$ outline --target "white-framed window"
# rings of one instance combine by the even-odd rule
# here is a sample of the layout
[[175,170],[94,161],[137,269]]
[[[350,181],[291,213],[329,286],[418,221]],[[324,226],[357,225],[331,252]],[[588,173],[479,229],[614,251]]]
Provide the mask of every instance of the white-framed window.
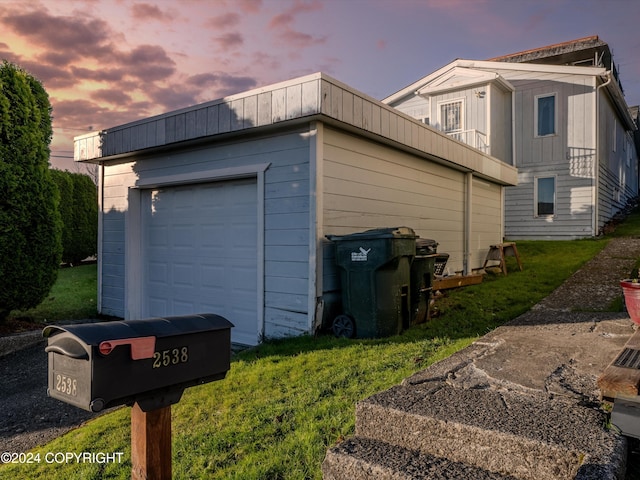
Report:
[[554,135],[557,133],[557,96],[555,92],[551,94],[535,95],[534,112],[535,137],[540,137]]
[[617,145],[617,120],[614,116],[613,120],[612,135],[612,151],[616,153]]
[[464,99],[457,99],[457,100],[441,102],[438,105],[438,109],[439,121],[442,131],[446,133],[454,133],[464,131]]
[[535,217],[544,216],[554,216],[556,212],[556,179],[555,175],[550,177],[536,177],[534,186],[535,204]]

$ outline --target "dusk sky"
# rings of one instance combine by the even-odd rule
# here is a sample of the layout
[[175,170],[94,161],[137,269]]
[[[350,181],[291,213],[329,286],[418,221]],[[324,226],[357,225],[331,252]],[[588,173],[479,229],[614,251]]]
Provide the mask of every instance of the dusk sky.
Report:
[[484,59],[597,34],[612,48],[628,104],[640,105],[640,0],[158,0],[154,1],[116,0],[0,0],[0,58],[16,63],[41,80],[49,94],[53,108],[54,134],[51,163],[56,167],[72,169],[73,136],[127,122],[315,72],[321,71],[379,100],[456,59]]

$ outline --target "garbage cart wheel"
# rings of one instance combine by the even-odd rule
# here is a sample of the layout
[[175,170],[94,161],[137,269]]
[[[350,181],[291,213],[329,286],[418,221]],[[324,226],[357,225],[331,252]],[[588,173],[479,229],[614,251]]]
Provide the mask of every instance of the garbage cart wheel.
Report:
[[342,314],[337,316],[334,320],[332,326],[332,331],[336,337],[353,338],[355,334],[355,324],[353,319],[347,315]]

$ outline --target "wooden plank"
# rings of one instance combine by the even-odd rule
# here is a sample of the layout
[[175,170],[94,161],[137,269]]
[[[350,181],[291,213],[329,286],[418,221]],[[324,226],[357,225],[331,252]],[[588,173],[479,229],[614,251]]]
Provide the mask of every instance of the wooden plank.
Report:
[[[621,395],[632,396],[636,396],[639,394],[640,378],[640,369],[622,367],[614,365],[617,356],[600,376],[597,380],[597,384],[601,392],[603,398],[609,398],[613,399]],[[624,349],[640,350],[640,331],[638,329],[625,345]]]
[[460,275],[438,278],[434,279],[433,286],[433,290],[441,290],[461,287],[481,283],[483,279],[483,274],[472,274],[467,276]]

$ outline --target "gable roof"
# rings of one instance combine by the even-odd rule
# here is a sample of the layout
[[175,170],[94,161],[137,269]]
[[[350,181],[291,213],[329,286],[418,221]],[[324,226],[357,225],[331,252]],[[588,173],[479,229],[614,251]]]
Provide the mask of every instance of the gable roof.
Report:
[[487,71],[465,68],[456,66],[452,68],[447,72],[437,77],[420,88],[414,93],[422,95],[429,95],[435,93],[440,93],[451,90],[456,90],[464,88],[471,88],[475,86],[494,82],[501,86],[505,90],[515,91],[514,87],[496,72]]
[[546,73],[563,73],[579,75],[598,76],[602,76],[606,75],[606,69],[597,67],[584,67],[560,65],[532,64],[524,63],[507,63],[503,62],[456,59],[448,64],[382,100],[383,103],[389,104],[407,96],[415,94],[419,89],[441,77],[448,74],[452,70],[457,68],[474,69],[495,72],[501,70],[510,70]]
[[556,65],[525,63],[516,63],[457,59],[382,100],[386,104],[392,104],[406,97],[421,93],[422,89],[433,83],[437,83],[439,78],[446,78],[454,69],[466,69],[497,73],[505,70],[536,73],[555,73],[596,77],[600,84],[606,84],[605,88],[628,130],[636,130],[636,126],[630,115],[624,96],[619,84],[615,79],[612,72],[602,67],[592,67],[565,65]]

